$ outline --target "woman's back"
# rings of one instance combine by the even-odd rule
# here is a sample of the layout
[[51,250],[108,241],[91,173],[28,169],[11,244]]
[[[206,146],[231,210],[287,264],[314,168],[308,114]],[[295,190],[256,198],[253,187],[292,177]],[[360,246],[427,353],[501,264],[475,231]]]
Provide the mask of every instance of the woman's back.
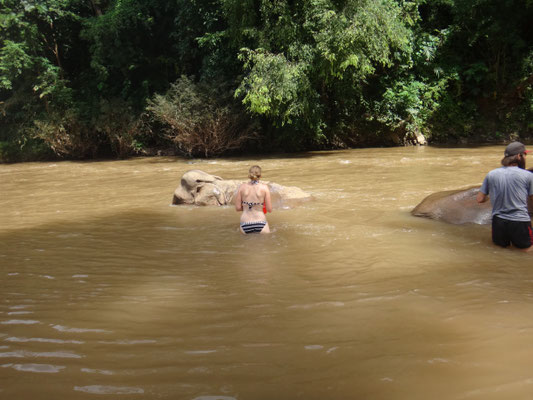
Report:
[[268,187],[264,184],[256,182],[258,183],[248,183],[242,184],[240,189],[241,195],[242,210],[241,221],[245,222],[260,218],[262,220],[266,219],[263,211],[263,207],[265,204],[265,198]]
[[269,233],[269,228],[265,214],[272,211],[272,208],[269,189],[267,185],[259,182],[261,171],[257,165],[250,169],[250,181],[243,184],[239,187],[235,203],[236,211],[242,211],[240,220],[241,224],[241,231],[245,233]]

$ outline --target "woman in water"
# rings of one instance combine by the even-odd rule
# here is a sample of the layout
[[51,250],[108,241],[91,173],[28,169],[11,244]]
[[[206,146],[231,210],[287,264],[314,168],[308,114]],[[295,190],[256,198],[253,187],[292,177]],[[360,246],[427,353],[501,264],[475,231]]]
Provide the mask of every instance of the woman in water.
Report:
[[268,222],[266,220],[266,212],[272,212],[272,208],[270,192],[267,185],[259,182],[261,175],[261,168],[258,166],[252,166],[249,170],[249,175],[250,181],[240,185],[235,202],[236,211],[242,211],[240,222],[240,228],[241,232],[246,234],[251,233],[270,233]]

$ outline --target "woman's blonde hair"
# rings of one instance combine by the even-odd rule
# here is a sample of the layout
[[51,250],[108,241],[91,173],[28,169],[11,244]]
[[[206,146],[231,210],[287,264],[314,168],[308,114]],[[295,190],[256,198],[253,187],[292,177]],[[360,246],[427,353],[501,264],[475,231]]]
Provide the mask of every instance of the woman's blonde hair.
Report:
[[249,172],[249,177],[250,179],[255,181],[259,179],[261,176],[261,169],[259,166],[255,165],[255,166],[250,167]]

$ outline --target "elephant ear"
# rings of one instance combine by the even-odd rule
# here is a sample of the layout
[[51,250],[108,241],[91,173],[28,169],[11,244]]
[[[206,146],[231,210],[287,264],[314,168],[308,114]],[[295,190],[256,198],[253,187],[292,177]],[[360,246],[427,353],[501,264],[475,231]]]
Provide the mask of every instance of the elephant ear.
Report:
[[212,193],[216,199],[218,203],[218,205],[226,205],[226,197],[223,190],[220,189],[215,181],[211,182],[203,182],[198,184],[197,189],[197,193],[198,193],[206,186],[212,186]]
[[214,186],[213,192],[220,206],[221,205],[225,205],[227,204],[226,199],[226,197],[224,193],[220,188],[215,185]]
[[212,175],[212,179],[210,178],[196,179],[196,182],[198,185],[207,183],[216,184],[217,179],[218,180],[222,180],[222,178],[217,176]]
[[212,183],[207,182],[199,183],[196,189],[195,204],[198,205],[225,205],[226,198],[224,194],[217,185]]

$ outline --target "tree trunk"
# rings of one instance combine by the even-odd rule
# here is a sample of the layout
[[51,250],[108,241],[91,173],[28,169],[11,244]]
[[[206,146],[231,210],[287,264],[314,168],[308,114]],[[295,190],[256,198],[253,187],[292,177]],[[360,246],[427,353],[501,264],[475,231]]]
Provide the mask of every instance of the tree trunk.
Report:
[[96,16],[100,16],[102,15],[102,11],[101,10],[98,6],[94,1],[95,0],[89,0],[91,4],[93,10]]

